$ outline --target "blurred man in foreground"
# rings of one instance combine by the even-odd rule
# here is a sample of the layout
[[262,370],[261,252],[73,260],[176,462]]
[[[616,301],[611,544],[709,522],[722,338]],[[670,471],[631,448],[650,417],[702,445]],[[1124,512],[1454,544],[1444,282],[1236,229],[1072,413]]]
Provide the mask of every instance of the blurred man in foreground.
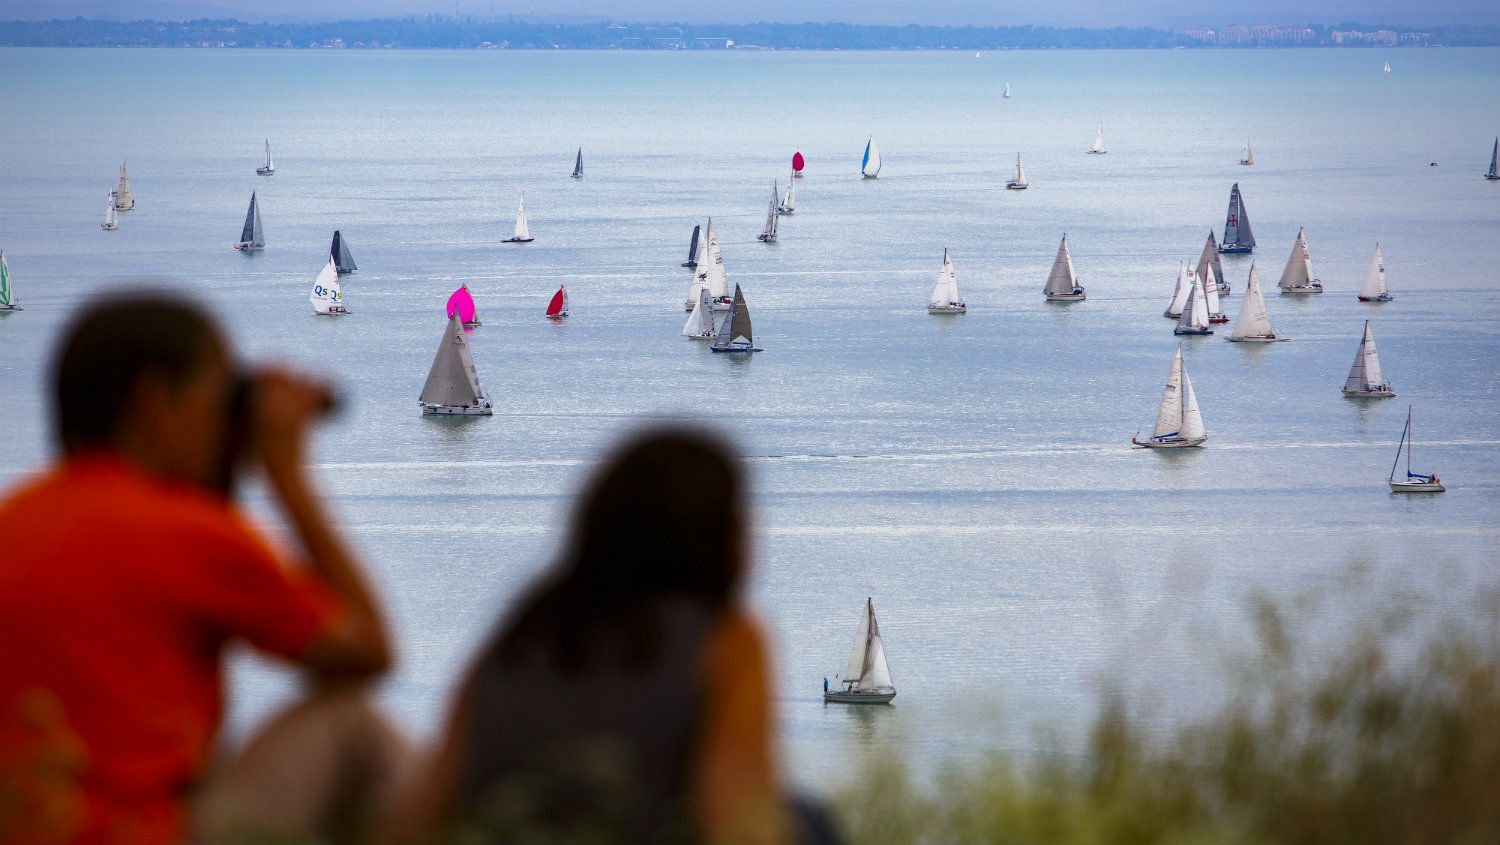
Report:
[[[55,359],[53,429],[61,454],[53,466],[0,497],[0,837],[6,842],[173,843],[186,840],[194,803],[199,803],[222,710],[221,676],[226,646],[240,639],[303,668],[323,691],[384,673],[393,659],[380,611],[349,550],[335,534],[305,475],[303,456],[308,430],[328,405],[327,388],[286,372],[269,370],[238,379],[224,339],[202,312],[166,295],[131,295],[95,304],[72,322]],[[303,564],[287,565],[226,497],[228,472],[240,460],[261,470],[301,548]],[[329,769],[312,758],[326,750],[317,722],[301,707],[299,744],[306,759],[256,762],[263,772]]]

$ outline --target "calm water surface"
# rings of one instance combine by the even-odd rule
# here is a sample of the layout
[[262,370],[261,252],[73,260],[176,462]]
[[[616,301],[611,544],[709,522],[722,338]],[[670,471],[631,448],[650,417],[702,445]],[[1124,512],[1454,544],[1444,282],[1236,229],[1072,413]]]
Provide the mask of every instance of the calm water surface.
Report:
[[[102,288],[155,282],[185,289],[212,306],[249,356],[292,360],[338,381],[348,409],[317,441],[317,474],[392,609],[404,662],[382,691],[383,704],[417,733],[431,732],[453,678],[499,612],[556,552],[572,498],[603,449],[643,419],[702,419],[726,431],[750,457],[756,518],[752,601],[772,633],[785,759],[804,783],[829,784],[859,749],[890,749],[922,761],[1019,746],[1040,726],[1072,731],[1092,712],[1100,683],[1140,684],[1171,709],[1207,699],[1254,595],[1340,594],[1317,623],[1334,630],[1395,595],[1435,616],[1467,613],[1475,591],[1497,587],[1500,550],[1500,186],[1479,179],[1499,127],[1500,50],[1095,52],[942,54],[79,51],[0,50],[6,129],[0,152],[0,235],[25,312],[0,319],[0,480],[15,480],[47,459],[45,360],[66,315]],[[1176,341],[1161,314],[1181,260],[1195,258],[1237,180],[1258,236],[1261,279],[1273,286],[1300,226],[1328,293],[1304,300],[1267,296],[1282,344],[1245,348],[1212,336],[1183,343],[1211,438],[1205,449],[1165,455],[1128,449],[1129,436],[1150,427]],[[732,361],[679,336],[689,230],[709,214],[719,223],[730,280],[745,286],[763,355]],[[472,343],[496,416],[460,422],[419,418],[415,400],[441,332],[445,295],[466,279],[485,318]],[[876,712],[820,704],[820,678],[841,670],[864,596],[874,596],[900,697]],[[314,319],[305,297],[335,228],[343,230],[361,270],[344,284],[351,319]],[[1420,466],[1444,477],[1445,496],[1392,497],[1383,485],[1409,402],[1416,406]],[[1345,401],[1338,391],[1368,317],[1397,400]],[[797,148],[809,162],[779,244],[756,243],[767,194]],[[250,661],[236,669],[238,730],[289,693],[286,677]],[[1045,304],[1039,291],[1064,231],[1090,299],[1070,307]],[[929,317],[922,306],[947,246],[971,311],[959,318]],[[120,160],[128,159],[138,205],[112,234],[97,229]],[[1378,239],[1397,301],[1365,306],[1353,297]],[[253,256],[231,252],[251,190],[259,191],[269,247]],[[559,326],[540,316],[557,283],[569,284],[575,314]],[[503,246],[523,190],[536,243]],[[885,153],[881,179],[858,179],[859,154],[872,133]],[[1250,259],[1225,256],[1236,314]],[[1018,151],[1032,183],[1025,193],[1000,189]],[[279,172],[255,177],[260,143],[269,136]],[[1083,155],[1102,121],[1109,154]],[[566,178],[581,144],[588,176]],[[1235,164],[1248,137],[1258,165]],[[281,525],[253,490],[252,506]]]

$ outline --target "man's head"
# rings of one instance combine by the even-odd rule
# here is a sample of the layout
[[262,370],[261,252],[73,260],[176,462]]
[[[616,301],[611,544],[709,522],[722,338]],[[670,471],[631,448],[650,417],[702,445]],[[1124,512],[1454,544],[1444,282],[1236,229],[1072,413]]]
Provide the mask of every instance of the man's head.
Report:
[[118,452],[161,476],[203,484],[212,483],[222,468],[232,377],[225,343],[213,322],[199,309],[168,293],[140,293],[112,296],[88,307],[71,322],[56,356],[54,430],[63,453],[70,455],[100,449]]

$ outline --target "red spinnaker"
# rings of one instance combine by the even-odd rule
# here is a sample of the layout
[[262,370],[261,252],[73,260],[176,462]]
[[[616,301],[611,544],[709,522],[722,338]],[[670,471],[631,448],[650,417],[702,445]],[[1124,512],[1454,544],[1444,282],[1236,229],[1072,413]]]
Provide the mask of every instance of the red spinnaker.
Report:
[[564,303],[564,289],[560,287],[558,291],[553,296],[546,310],[546,316],[557,316],[561,313]]
[[793,170],[799,172],[803,170],[805,162],[802,154],[798,151],[794,153],[792,160],[792,166]]

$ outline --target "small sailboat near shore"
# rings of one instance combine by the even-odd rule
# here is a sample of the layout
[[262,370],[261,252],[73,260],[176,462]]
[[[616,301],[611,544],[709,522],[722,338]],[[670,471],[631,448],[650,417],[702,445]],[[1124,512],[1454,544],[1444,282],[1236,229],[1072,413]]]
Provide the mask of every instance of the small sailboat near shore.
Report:
[[581,147],[579,147],[575,162],[575,167],[571,174],[571,178],[580,179],[583,177],[583,164]]
[[1018,152],[1012,176],[1007,182],[1005,186],[1008,190],[1024,190],[1028,188],[1028,184],[1024,170],[1021,163],[1020,155]]
[[331,256],[315,280],[309,298],[315,314],[325,316],[333,316],[346,315],[351,313],[344,304],[335,261]]
[[1252,253],[1256,245],[1247,212],[1238,183],[1234,183],[1231,190],[1223,238],[1218,248],[1221,253],[1237,254]]
[[700,244],[701,225],[695,225],[690,240],[690,244],[688,254],[688,260],[681,264],[682,267],[695,268],[698,264]]
[[1195,275],[1191,280],[1188,299],[1179,316],[1177,324],[1174,328],[1174,335],[1210,335],[1214,333],[1209,321],[1209,314],[1204,296],[1204,289]]
[[853,649],[840,682],[843,689],[828,689],[825,681],[824,703],[877,704],[889,703],[896,695],[872,601],[868,597],[857,630]]
[[764,351],[754,345],[752,324],[749,309],[740,286],[736,284],[732,306],[727,316],[715,335],[710,346],[711,351],[718,353],[750,353]]
[[1378,241],[1363,284],[1358,295],[1358,300],[1362,302],[1386,302],[1393,301],[1394,296],[1389,292],[1382,254]]
[[269,140],[265,139],[263,164],[255,170],[258,175],[269,176],[275,174],[275,169],[269,146]]
[[447,302],[445,314],[449,317],[457,316],[462,326],[469,328],[481,326],[482,323],[477,312],[477,306],[470,290],[466,282],[462,282],[459,287],[450,296]]
[[1492,147],[1492,155],[1490,164],[1488,170],[1484,175],[1485,179],[1491,181],[1500,180],[1500,160],[1500,138],[1497,138]]
[[[1391,493],[1438,493],[1446,491],[1436,474],[1424,474],[1413,472],[1411,468],[1411,458],[1414,447],[1414,436],[1412,426],[1412,409],[1409,404],[1408,416],[1388,480]],[[1407,461],[1404,477],[1398,480],[1396,476],[1397,469],[1404,449]]]
[[1374,339],[1370,321],[1366,319],[1363,335],[1342,390],[1344,396],[1352,398],[1388,398],[1396,396],[1390,384],[1384,379]]
[[1044,288],[1045,300],[1062,302],[1081,301],[1086,299],[1085,288],[1081,285],[1075,272],[1065,233],[1064,233]]
[[239,242],[234,245],[234,249],[245,252],[262,250],[265,245],[261,218],[256,193],[252,192]]
[[712,300],[706,287],[699,287],[699,299],[689,313],[681,334],[693,340],[712,340],[715,335],[715,327]]
[[929,314],[966,314],[966,306],[959,294],[953,265],[945,248],[941,267],[930,296],[927,308]]
[[24,309],[16,303],[8,266],[3,249],[0,249],[0,313],[20,311]]
[[1207,435],[1194,391],[1183,361],[1182,350],[1180,344],[1175,355],[1159,408],[1152,436],[1144,441],[1132,436],[1131,443],[1143,448],[1174,448],[1197,447],[1207,440]]
[[880,152],[872,136],[868,141],[862,159],[861,172],[864,179],[874,179],[878,177],[882,165]]
[[1278,336],[1272,327],[1255,264],[1252,260],[1245,294],[1240,311],[1228,340],[1234,342],[1268,343],[1288,340],[1288,338]]
[[559,289],[555,292],[546,309],[545,316],[551,319],[558,320],[569,316],[569,295],[565,285],[560,285]]
[[458,316],[454,313],[445,325],[444,333],[418,400],[422,415],[453,416],[477,416],[493,414],[492,403],[482,390],[465,333]]
[[1253,152],[1248,138],[1245,142],[1244,151],[1238,164],[1246,166],[1253,166],[1255,163]]
[[529,227],[524,205],[524,195],[520,195],[518,202],[515,225],[512,238],[505,239],[504,243],[529,243],[534,240],[529,231]]
[[762,232],[757,236],[757,240],[764,243],[774,243],[778,237],[780,196],[779,195],[779,183],[773,183],[773,188],[768,206],[766,220]]
[[116,208],[116,197],[115,193],[112,189],[107,197],[106,214],[105,219],[100,225],[101,229],[107,231],[113,231],[119,228],[118,218]]
[[330,255],[334,260],[338,275],[346,275],[356,271],[357,267],[348,248],[347,243],[341,234],[341,230],[335,230],[330,248]]
[[1283,294],[1294,295],[1314,294],[1323,292],[1321,281],[1314,276],[1311,266],[1310,256],[1303,231],[1300,227],[1299,231],[1286,265],[1278,282],[1278,287]]
[[1090,154],[1098,155],[1108,153],[1104,146],[1102,131],[1102,122],[1097,129],[1095,138],[1092,147],[1086,152]]
[[119,173],[115,190],[115,207],[117,211],[129,211],[135,207],[135,200],[132,194],[126,164],[122,163]]

